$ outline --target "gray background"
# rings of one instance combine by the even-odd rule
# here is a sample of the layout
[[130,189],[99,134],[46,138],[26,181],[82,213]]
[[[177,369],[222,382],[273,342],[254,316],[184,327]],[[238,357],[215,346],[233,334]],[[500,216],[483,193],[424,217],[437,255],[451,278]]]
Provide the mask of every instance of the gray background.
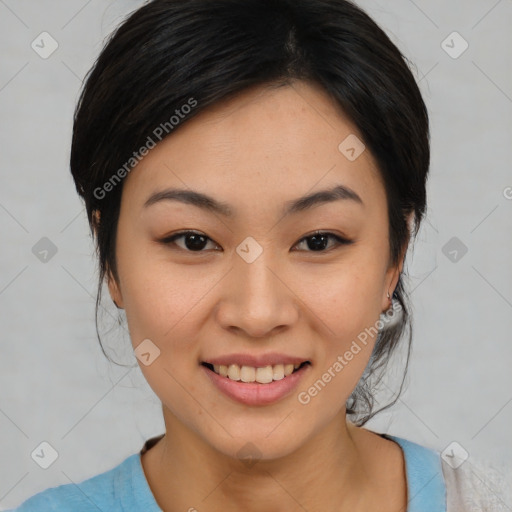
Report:
[[[116,325],[117,311],[105,295],[104,339],[112,354],[133,367],[117,367],[106,361],[96,340],[93,317],[97,275],[93,248],[83,208],[74,188],[68,165],[73,110],[83,78],[102,47],[105,36],[141,1],[56,1],[0,0],[0,38],[3,50],[0,77],[1,160],[0,231],[2,238],[0,285],[1,349],[0,366],[0,510],[9,508],[48,486],[76,482],[109,469],[140,449],[144,440],[164,431],[159,401],[145,382],[133,356],[126,331]],[[431,115],[432,158],[427,219],[407,257],[415,318],[414,345],[407,390],[395,407],[368,424],[367,428],[399,435],[441,451],[455,440],[474,457],[499,465],[512,459],[512,200],[512,60],[512,0],[451,1],[358,1],[382,27],[410,60]],[[58,452],[58,459],[45,471],[30,456],[43,440],[50,443]],[[40,57],[30,45],[45,30],[60,46],[47,60]],[[469,48],[456,59],[447,54],[441,43],[455,30],[469,43]],[[35,245],[46,236],[58,250],[43,263],[32,251]],[[461,40],[448,38],[452,53],[461,49]],[[458,261],[448,252],[457,249]]]

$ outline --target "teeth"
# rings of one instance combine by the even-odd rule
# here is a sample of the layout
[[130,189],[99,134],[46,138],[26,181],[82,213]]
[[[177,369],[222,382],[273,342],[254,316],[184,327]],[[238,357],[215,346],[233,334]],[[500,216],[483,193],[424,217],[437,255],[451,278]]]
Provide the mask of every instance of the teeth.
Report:
[[241,370],[239,366],[234,364],[228,366],[228,377],[232,380],[238,381],[241,380],[240,373],[241,375]]
[[273,379],[275,380],[279,380],[283,379],[285,375],[284,372],[284,365],[280,364],[273,366]]
[[273,370],[272,366],[268,365],[268,366],[261,368],[257,368],[255,374],[255,381],[261,383],[269,383],[273,381]]
[[271,366],[259,367],[241,366],[234,364],[228,366],[224,365],[213,365],[214,372],[224,377],[227,377],[232,380],[246,382],[246,383],[257,382],[263,384],[269,383],[275,380],[280,380],[289,375],[295,370],[299,368],[301,364],[279,364]]
[[245,382],[254,382],[255,380],[256,374],[256,370],[254,367],[242,366],[240,370],[240,376],[242,381]]

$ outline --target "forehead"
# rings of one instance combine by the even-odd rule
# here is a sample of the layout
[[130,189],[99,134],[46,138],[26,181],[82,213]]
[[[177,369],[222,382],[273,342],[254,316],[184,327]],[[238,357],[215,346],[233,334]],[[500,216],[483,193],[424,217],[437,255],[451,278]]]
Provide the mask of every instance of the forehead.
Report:
[[[127,177],[123,187],[123,201],[128,200],[141,208],[150,195],[166,187],[188,188],[216,196],[220,200],[234,198],[240,204],[253,205],[286,201],[316,190],[342,184],[356,191],[366,203],[379,205],[385,198],[382,180],[374,158],[367,149],[362,150],[362,137],[355,126],[320,86],[296,81],[293,85],[270,89],[264,86],[253,87],[226,101],[214,104],[180,126],[148,153]],[[347,144],[362,152],[357,158],[347,158]]]

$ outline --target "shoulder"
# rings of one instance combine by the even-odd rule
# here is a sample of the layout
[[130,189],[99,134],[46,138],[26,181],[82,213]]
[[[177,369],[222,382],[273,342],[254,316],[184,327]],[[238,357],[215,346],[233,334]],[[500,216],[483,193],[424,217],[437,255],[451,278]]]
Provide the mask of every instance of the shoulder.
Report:
[[407,468],[407,475],[411,487],[420,489],[424,485],[424,489],[415,500],[419,498],[423,501],[427,497],[420,498],[421,494],[428,490],[429,497],[436,493],[439,499],[439,507],[447,512],[510,512],[512,508],[512,468],[503,466],[498,468],[481,459],[471,457],[466,460],[453,458],[453,449],[452,456],[444,455],[436,449],[424,446],[405,439],[393,436],[385,436],[398,442],[404,451]]
[[510,512],[512,508],[512,467],[496,467],[481,459],[471,457],[458,466],[442,458],[442,467],[447,489],[447,496],[448,512]]
[[434,449],[397,436],[382,434],[382,436],[395,442],[401,447],[404,457],[406,472],[408,495],[409,510],[413,511],[446,512],[446,487],[442,471],[442,460],[439,452]]
[[139,454],[133,454],[125,459],[118,465],[109,470],[78,483],[71,483],[49,488],[36,494],[25,501],[18,507],[9,512],[61,512],[65,511],[82,512],[93,510],[107,510],[111,511],[122,510],[120,507],[121,503],[118,494],[120,489],[124,486],[130,485],[130,479],[133,472],[132,469]]

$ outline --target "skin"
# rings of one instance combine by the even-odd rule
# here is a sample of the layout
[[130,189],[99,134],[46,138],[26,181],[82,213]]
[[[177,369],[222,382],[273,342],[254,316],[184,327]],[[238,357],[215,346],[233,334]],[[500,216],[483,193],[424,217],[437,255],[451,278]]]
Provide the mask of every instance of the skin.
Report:
[[[298,81],[291,85],[272,90],[258,86],[214,106],[186,122],[149,152],[124,181],[116,245],[118,281],[111,276],[108,281],[111,298],[125,310],[133,348],[149,337],[161,353],[148,367],[138,362],[147,381],[161,401],[167,435],[141,458],[146,477],[160,508],[169,512],[190,510],[232,512],[375,510],[396,512],[406,509],[407,497],[403,454],[398,445],[346,420],[345,403],[366,367],[376,338],[369,338],[366,346],[305,406],[298,401],[297,393],[308,389],[349,347],[358,334],[377,323],[380,313],[387,310],[403,264],[389,266],[389,239],[386,194],[377,166],[368,149],[351,162],[337,148],[350,133],[361,137],[357,129],[318,85]],[[215,389],[199,362],[234,352],[257,353],[280,352],[312,361],[297,390],[271,406],[247,406],[234,401]],[[151,194],[173,186],[203,192],[229,205],[237,213],[230,219],[178,201],[161,201],[144,209],[144,203]],[[364,205],[348,200],[333,201],[284,217],[280,214],[285,202],[337,184],[348,186],[362,198]],[[324,252],[311,249],[304,237],[317,229],[355,240],[351,245],[339,245],[331,238]],[[188,228],[209,237],[201,253],[186,248],[186,236],[166,245],[160,240]],[[238,245],[251,235],[264,251],[250,264],[235,252]],[[249,468],[236,454],[248,441],[257,447],[260,459]]]

